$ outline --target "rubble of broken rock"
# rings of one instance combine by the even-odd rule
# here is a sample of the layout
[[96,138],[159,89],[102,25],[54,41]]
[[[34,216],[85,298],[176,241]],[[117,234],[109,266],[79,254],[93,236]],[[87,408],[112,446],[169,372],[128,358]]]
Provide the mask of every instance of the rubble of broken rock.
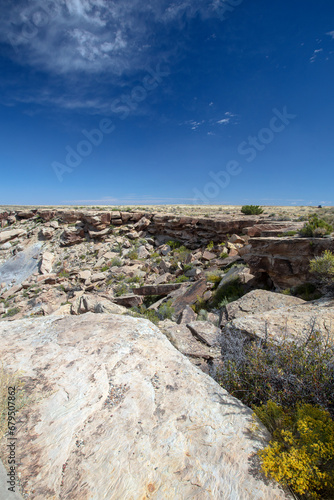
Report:
[[[325,321],[330,321],[333,310],[331,303],[326,309],[317,307],[317,301],[311,307],[301,299],[278,293],[286,286],[301,284],[312,279],[308,274],[308,261],[326,249],[334,250],[333,238],[313,238],[313,245],[306,239],[281,235],[301,228],[303,224],[297,221],[277,222],[256,216],[199,218],[142,212],[135,212],[51,209],[0,211],[0,322],[49,315],[79,315],[87,313],[107,313],[145,317],[155,323],[178,350],[188,357],[190,361],[208,373],[213,374],[220,362],[220,338],[226,328],[234,327],[243,331],[258,329],[262,332],[264,323],[269,321],[274,310],[277,318],[284,318],[296,307],[294,330],[306,316],[310,322],[319,309]],[[249,315],[257,314],[249,320]]]

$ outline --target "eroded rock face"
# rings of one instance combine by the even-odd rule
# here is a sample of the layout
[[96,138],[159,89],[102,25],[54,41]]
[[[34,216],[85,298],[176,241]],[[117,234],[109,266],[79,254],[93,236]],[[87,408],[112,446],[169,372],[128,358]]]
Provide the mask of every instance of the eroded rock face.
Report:
[[[27,394],[32,396],[32,401],[21,410],[16,434],[21,463],[20,468],[22,487],[27,499],[44,500],[48,498],[77,500],[100,499],[212,499],[277,499],[289,498],[275,485],[267,484],[252,472],[252,455],[269,438],[261,426],[261,436],[253,436],[248,432],[252,422],[251,411],[227,393],[213,380],[194,367],[184,356],[174,349],[165,336],[147,320],[113,315],[107,316],[88,313],[83,316],[39,318],[0,323],[1,359],[9,370],[22,370]],[[1,444],[1,457],[6,453],[6,439]]]
[[247,253],[242,252],[242,257],[249,265],[251,274],[262,273],[267,273],[277,287],[285,288],[297,285],[301,283],[314,280],[313,276],[309,274],[309,261],[316,256],[319,256],[326,250],[334,251],[334,239],[330,238],[252,238],[247,246]]

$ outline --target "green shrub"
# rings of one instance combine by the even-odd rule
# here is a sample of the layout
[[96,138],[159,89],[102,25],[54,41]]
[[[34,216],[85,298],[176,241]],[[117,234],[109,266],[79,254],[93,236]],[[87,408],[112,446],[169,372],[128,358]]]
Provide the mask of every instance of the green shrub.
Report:
[[255,341],[250,341],[248,337],[232,330],[225,332],[222,342],[223,365],[217,376],[220,383],[225,389],[248,406],[265,404],[270,400],[284,407],[294,407],[300,403],[319,405],[334,416],[333,382],[334,360],[334,343],[329,341],[327,337],[319,334],[315,320],[307,335],[303,334],[298,340],[283,338],[278,344],[268,339]]
[[115,295],[118,297],[127,294],[129,290],[127,285],[125,283],[121,283],[115,287]]
[[206,249],[207,247],[207,250],[212,250],[214,247],[214,243],[213,241],[209,241],[211,242],[207,245]]
[[198,296],[197,297],[197,302],[196,300],[195,304],[191,305],[191,307],[195,313],[199,314],[201,310],[206,310],[209,308],[208,301],[207,301],[202,298]]
[[240,282],[240,280],[238,277],[217,289],[211,299],[210,303],[212,308],[216,308],[224,299],[229,301],[228,303],[232,302],[238,299],[244,295],[244,290]]
[[171,319],[174,313],[174,309],[172,306],[172,300],[168,300],[168,301],[162,304],[158,309],[157,313],[160,320]]
[[198,313],[198,315],[196,319],[198,321],[206,321],[208,316],[208,311],[204,309],[200,309]]
[[162,298],[158,295],[149,295],[144,297],[143,304],[146,307],[144,308],[148,308],[156,302]]
[[282,237],[293,236],[297,234],[297,231],[291,230],[292,231],[287,231],[278,235],[278,237]]
[[108,270],[110,268],[108,267],[110,266],[106,265],[101,268],[101,272],[104,272]]
[[114,258],[113,258],[110,264],[111,267],[120,267],[122,266],[122,262],[120,258],[116,257]]
[[10,309],[9,309],[6,314],[4,314],[3,318],[10,317],[11,317],[19,313],[20,312],[20,308],[19,307],[15,307]]
[[222,278],[221,274],[222,273],[218,271],[216,272],[208,272],[206,276],[207,281],[215,284],[219,284]]
[[175,280],[174,283],[179,283],[188,282],[189,280],[189,278],[184,275],[182,275],[178,276]]
[[179,241],[169,240],[166,244],[173,250],[180,248],[182,245],[183,244]]
[[304,300],[307,301],[315,300],[321,297],[321,295],[318,291],[316,287],[313,283],[306,283],[297,286],[292,289],[292,291],[293,295],[299,297]]
[[245,205],[241,207],[241,212],[246,215],[259,215],[263,213],[263,209],[259,206],[251,205]]
[[310,272],[315,273],[324,284],[329,284],[333,283],[334,279],[334,254],[327,249],[321,256],[314,259],[310,261]]
[[57,275],[60,277],[68,278],[69,276],[69,272],[63,268],[63,269],[58,272]]
[[317,214],[313,214],[308,216],[308,221],[300,231],[300,234],[305,237],[321,237],[327,234],[329,234],[333,231],[333,227],[324,220],[318,218]]
[[262,468],[266,475],[275,479],[283,485],[291,488],[297,494],[310,499],[334,499],[334,423],[329,413],[317,407],[307,404],[297,405],[295,409],[288,410],[271,401],[253,410],[259,418],[273,434],[273,439],[267,447],[259,452]]
[[137,260],[138,258],[138,252],[134,249],[132,249],[127,255],[127,257],[131,260]]
[[220,253],[219,258],[221,259],[225,259],[229,256],[227,252],[223,251],[224,252]]

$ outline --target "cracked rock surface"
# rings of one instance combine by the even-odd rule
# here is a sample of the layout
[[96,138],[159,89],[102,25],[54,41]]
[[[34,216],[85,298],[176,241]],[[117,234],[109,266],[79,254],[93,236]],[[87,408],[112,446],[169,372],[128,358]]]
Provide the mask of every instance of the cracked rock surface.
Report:
[[[117,315],[96,315],[89,312],[80,316],[47,316],[0,323],[0,341],[3,361],[9,370],[21,370],[29,402],[19,413],[17,428],[17,450],[20,450],[22,495],[33,500],[58,499],[84,500],[93,499],[172,499],[239,499],[276,499],[291,498],[274,484],[265,482],[257,470],[253,454],[266,443],[268,436],[262,425],[256,436],[249,431],[252,421],[250,410],[220,387],[214,380],[195,367],[181,353],[176,350],[156,326],[144,319]],[[6,443],[2,439],[0,449],[3,458]]]

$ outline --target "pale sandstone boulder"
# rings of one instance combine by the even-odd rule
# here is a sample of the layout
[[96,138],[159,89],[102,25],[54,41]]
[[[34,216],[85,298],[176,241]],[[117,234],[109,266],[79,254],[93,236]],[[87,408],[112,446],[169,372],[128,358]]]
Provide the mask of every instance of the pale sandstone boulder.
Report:
[[40,273],[44,275],[45,274],[50,274],[52,270],[53,263],[55,259],[55,255],[50,252],[47,251],[42,254],[42,256],[40,266]]
[[272,339],[278,341],[283,338],[292,339],[298,339],[305,338],[312,330],[312,329],[326,336],[329,334],[334,339],[334,300],[328,300],[320,299],[320,300],[297,305],[292,305],[265,312],[254,314],[249,314],[243,317],[238,317],[227,323],[223,330],[227,331],[240,332],[248,335],[263,338],[267,336]]
[[15,229],[11,230],[7,230],[0,232],[0,244],[5,243],[13,239],[26,235],[26,231],[25,231],[21,229]]
[[291,306],[299,305],[305,303],[305,301],[299,298],[278,293],[257,289],[259,290],[254,290],[248,293],[239,299],[228,304],[224,308],[222,315],[221,326],[224,326],[228,322],[236,318],[244,317],[250,314],[256,314],[268,311],[275,310]]
[[[99,316],[89,313],[78,317],[47,317],[0,323],[1,359],[8,370],[21,370],[21,376],[31,400],[18,415],[16,449],[20,451],[20,479],[26,499],[40,500],[53,499],[84,500],[93,499],[124,500],[149,498],[159,500],[209,499],[272,500],[291,498],[274,484],[263,480],[254,470],[256,462],[251,455],[267,443],[268,435],[260,425],[260,434],[252,435],[249,430],[252,424],[251,411],[221,388],[215,381],[198,370],[181,354],[153,324],[146,320],[116,315]],[[5,457],[7,440],[0,442],[1,457]]]

